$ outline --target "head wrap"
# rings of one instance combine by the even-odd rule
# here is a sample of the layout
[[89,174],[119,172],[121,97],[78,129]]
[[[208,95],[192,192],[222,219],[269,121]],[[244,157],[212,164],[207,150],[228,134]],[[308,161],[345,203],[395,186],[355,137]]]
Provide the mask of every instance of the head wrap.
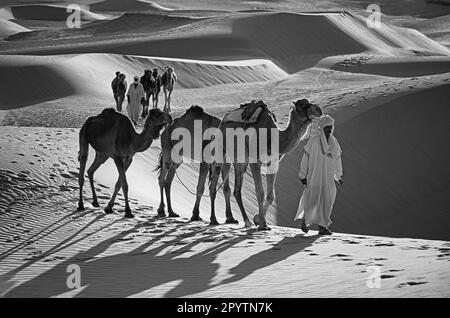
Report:
[[322,129],[327,126],[333,126],[333,130],[334,128],[334,123],[335,121],[331,116],[327,115],[323,115],[323,116],[319,118],[318,125],[320,129]]
[[[336,139],[333,135],[334,129],[334,124],[335,120],[331,116],[327,115],[323,115],[318,121],[318,125],[320,136],[321,149],[322,153],[331,158],[336,158],[340,156],[342,152],[339,144]],[[332,132],[330,135],[328,141],[325,135],[323,128],[328,126],[332,126]]]

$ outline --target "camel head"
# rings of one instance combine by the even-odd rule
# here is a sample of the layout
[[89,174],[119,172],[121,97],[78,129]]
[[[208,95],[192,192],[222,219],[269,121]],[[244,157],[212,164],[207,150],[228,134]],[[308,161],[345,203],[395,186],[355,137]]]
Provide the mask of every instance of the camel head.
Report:
[[145,123],[144,130],[145,130],[150,127],[154,127],[153,131],[157,134],[156,136],[152,136],[153,139],[159,137],[159,133],[162,128],[166,125],[172,123],[172,117],[168,114],[162,111],[158,108],[154,108],[149,111],[148,117]]
[[318,105],[310,103],[307,99],[303,99],[299,100],[295,101],[297,102],[293,102],[294,106],[291,112],[291,114],[293,114],[297,116],[303,121],[310,121],[314,118],[316,117],[320,117],[324,114],[323,113],[321,109]]

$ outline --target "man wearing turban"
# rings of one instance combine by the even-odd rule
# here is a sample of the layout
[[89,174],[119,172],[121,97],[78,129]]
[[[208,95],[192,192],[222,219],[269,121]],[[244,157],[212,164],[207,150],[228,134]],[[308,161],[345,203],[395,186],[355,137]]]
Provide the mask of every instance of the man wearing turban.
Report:
[[295,219],[302,219],[302,229],[305,233],[309,230],[308,226],[316,224],[319,228],[319,234],[324,235],[331,235],[332,233],[328,228],[332,223],[330,218],[333,206],[336,196],[336,189],[335,180],[341,186],[343,182],[343,175],[341,159],[342,152],[339,144],[337,140],[333,135],[334,127],[334,119],[328,115],[323,115],[318,122],[318,132],[309,139],[307,144],[304,148],[305,152],[302,158],[300,172],[301,183],[305,186],[299,205]]

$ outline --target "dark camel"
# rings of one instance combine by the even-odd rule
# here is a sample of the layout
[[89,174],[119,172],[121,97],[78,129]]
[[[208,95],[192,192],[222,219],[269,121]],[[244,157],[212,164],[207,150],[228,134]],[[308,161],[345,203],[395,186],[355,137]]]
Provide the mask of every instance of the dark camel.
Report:
[[136,132],[134,127],[129,118],[124,115],[117,112],[113,108],[109,108],[102,111],[99,115],[88,118],[80,130],[79,141],[80,149],[78,159],[80,163],[79,180],[79,197],[78,210],[84,210],[83,197],[84,173],[88,156],[89,144],[93,147],[96,152],[94,161],[88,170],[88,174],[93,196],[92,206],[99,207],[95,190],[93,177],[96,170],[109,158],[113,159],[118,170],[119,176],[115,186],[114,192],[105,210],[106,213],[112,213],[114,202],[120,188],[122,188],[125,199],[125,217],[133,217],[128,200],[128,185],[126,177],[126,172],[132,162],[133,157],[135,153],[144,151],[148,149],[152,143],[154,139],[158,138],[161,130],[166,125],[172,122],[171,116],[158,109],[154,109],[150,110],[149,115],[145,122],[143,130],[140,134]]
[[[184,128],[188,130],[191,136],[194,136],[194,125],[195,121],[201,122],[202,132],[202,137],[206,129],[218,127],[221,121],[219,118],[207,113],[199,106],[192,106],[181,117],[174,119],[174,122],[163,131],[161,135],[161,146],[162,148],[158,167],[159,173],[159,182],[161,198],[158,213],[161,217],[165,215],[164,194],[164,190],[166,195],[168,214],[171,217],[179,216],[172,210],[171,199],[171,185],[177,169],[181,164],[173,161],[171,155],[172,148],[177,141],[172,141],[169,137],[176,128]],[[203,161],[200,162],[198,182],[196,192],[196,201],[192,213],[191,221],[196,221],[201,220],[199,213],[200,202],[204,192],[206,179],[211,165]],[[226,206],[226,223],[239,223],[233,217],[231,210],[230,201],[231,192],[228,178],[225,178],[223,185],[223,190]],[[202,144],[202,151],[210,142],[210,140],[204,140]],[[191,149],[194,149],[194,138],[191,138]],[[189,156],[187,153],[183,156]]]

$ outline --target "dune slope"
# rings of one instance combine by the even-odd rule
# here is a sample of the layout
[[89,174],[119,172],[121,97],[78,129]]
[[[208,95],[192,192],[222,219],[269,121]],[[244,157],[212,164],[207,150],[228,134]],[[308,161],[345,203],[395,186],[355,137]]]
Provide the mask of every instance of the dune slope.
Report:
[[[450,89],[446,86],[421,91],[400,97],[362,112],[358,115],[350,115],[345,109],[337,110],[332,114],[337,120],[336,135],[342,145],[345,185],[339,188],[333,216],[335,230],[344,232],[383,235],[394,237],[418,237],[449,240],[448,227],[450,220],[447,209],[449,204],[450,178],[447,162],[450,158],[450,153],[442,148],[449,136],[445,122],[450,110],[447,105]],[[302,189],[298,177],[292,174],[292,169],[298,169],[303,152],[302,143],[294,153],[284,160],[277,183],[278,206],[276,213],[278,225],[292,225]],[[289,190],[291,196],[290,200],[287,190],[294,188],[298,188],[298,195]]]
[[0,18],[0,39],[2,39],[21,32],[27,32],[30,30],[26,28],[21,26],[20,25],[2,18]]
[[[179,77],[178,87],[185,88],[197,88],[234,83],[246,83],[271,80],[279,80],[288,75],[270,61],[264,60],[255,60],[232,62],[216,62],[181,60],[109,54],[83,54],[53,57],[9,56],[0,56],[0,70],[8,79],[0,88],[0,106],[3,110],[21,107],[76,94],[84,94],[110,98],[111,92],[110,84],[116,70],[125,73],[129,84],[134,75],[142,75],[144,69],[158,68],[161,75],[166,65],[173,65]],[[40,85],[34,84],[40,81]]]
[[[25,42],[11,41],[0,45],[4,52],[11,50],[15,52],[39,54],[87,53],[91,52],[126,54],[180,58],[222,60],[232,60],[250,58],[261,58],[270,59],[286,71],[292,73],[313,66],[322,59],[330,56],[368,52],[375,54],[389,56],[442,55],[450,56],[450,51],[445,47],[431,40],[416,30],[406,29],[383,24],[381,30],[369,29],[364,19],[346,12],[338,13],[304,14],[278,13],[263,13],[259,12],[212,18],[180,26],[172,30],[174,18],[166,18],[158,22],[157,29],[169,29],[152,34],[129,37],[123,33],[123,41],[116,41],[120,35],[116,34],[114,39],[108,36],[96,38],[95,43],[87,38],[83,37],[83,30],[74,30],[70,41],[66,39],[54,40],[51,47],[44,45],[48,40],[45,34],[29,35],[27,39],[36,39],[32,47],[24,47]],[[143,19],[143,26],[150,28],[154,19]],[[121,19],[117,19],[108,23],[119,23]],[[98,24],[92,29],[101,28],[102,24]],[[76,33],[80,32],[78,40]],[[53,38],[49,33],[47,37]]]

